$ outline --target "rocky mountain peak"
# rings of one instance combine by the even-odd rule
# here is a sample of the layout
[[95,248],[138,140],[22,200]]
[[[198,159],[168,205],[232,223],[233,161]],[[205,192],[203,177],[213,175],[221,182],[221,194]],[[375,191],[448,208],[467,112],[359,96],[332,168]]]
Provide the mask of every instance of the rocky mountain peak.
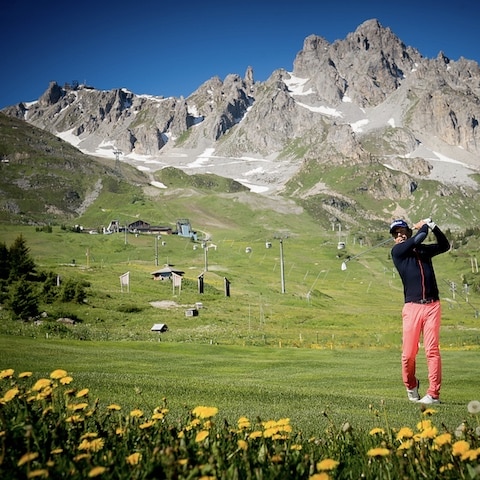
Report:
[[65,92],[61,88],[57,83],[53,81],[54,82],[50,82],[49,86],[42,96],[39,99],[39,103],[43,106],[47,107],[52,105],[56,103],[61,99]]

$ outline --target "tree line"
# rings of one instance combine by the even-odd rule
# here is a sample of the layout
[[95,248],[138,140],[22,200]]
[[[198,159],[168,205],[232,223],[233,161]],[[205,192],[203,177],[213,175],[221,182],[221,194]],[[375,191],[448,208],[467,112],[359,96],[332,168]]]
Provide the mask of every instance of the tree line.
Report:
[[56,302],[70,302],[83,303],[86,298],[86,289],[90,284],[73,279],[62,281],[55,272],[39,270],[32,257],[23,236],[19,235],[9,248],[5,243],[0,243],[0,303],[5,311],[15,320],[30,321],[37,319],[41,312],[41,305],[52,304]]

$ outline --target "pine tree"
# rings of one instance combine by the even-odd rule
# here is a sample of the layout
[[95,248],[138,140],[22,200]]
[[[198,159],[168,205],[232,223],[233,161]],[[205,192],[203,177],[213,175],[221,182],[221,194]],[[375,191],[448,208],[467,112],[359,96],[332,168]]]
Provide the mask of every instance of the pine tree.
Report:
[[39,314],[38,299],[33,287],[32,283],[27,281],[25,277],[23,277],[11,285],[10,292],[10,296],[8,306],[16,318],[25,321]]
[[36,267],[33,259],[30,255],[29,250],[22,235],[19,235],[10,248],[8,257],[10,270],[9,275],[9,281],[15,281],[25,276],[27,280],[35,278]]
[[9,277],[10,271],[9,252],[7,247],[5,243],[0,243],[0,280],[7,280]]

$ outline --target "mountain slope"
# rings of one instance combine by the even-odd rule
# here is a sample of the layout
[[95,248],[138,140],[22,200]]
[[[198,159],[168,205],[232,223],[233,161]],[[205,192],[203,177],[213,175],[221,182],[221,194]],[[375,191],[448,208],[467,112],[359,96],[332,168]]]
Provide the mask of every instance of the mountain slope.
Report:
[[0,113],[0,157],[2,158],[0,184],[0,218],[5,221],[39,224],[54,222],[59,222],[79,217],[105,191],[121,193],[133,192],[137,186],[148,185],[148,176],[126,164],[116,169],[114,162],[88,156],[54,135],[19,120]]

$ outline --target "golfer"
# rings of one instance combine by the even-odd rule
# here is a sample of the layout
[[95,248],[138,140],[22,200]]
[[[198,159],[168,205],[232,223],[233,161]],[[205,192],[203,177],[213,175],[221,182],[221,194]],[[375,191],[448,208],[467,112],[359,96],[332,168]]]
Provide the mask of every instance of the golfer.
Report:
[[[404,287],[404,297],[405,303],[402,310],[403,329],[402,350],[402,378],[407,390],[407,396],[410,401],[426,404],[435,404],[440,403],[440,394],[442,370],[441,359],[439,348],[439,337],[441,318],[441,309],[438,288],[432,263],[432,257],[450,250],[449,241],[432,220],[428,218],[420,221],[413,226],[418,232],[412,236],[412,230],[404,220],[395,220],[390,227],[390,232],[394,238],[395,244],[391,251],[393,262],[399,273]],[[422,333],[427,362],[429,386],[424,397],[420,399],[419,390],[419,381],[416,376],[416,356],[418,352],[420,337]],[[428,244],[423,243],[427,236],[429,227],[436,238],[436,243]]]

